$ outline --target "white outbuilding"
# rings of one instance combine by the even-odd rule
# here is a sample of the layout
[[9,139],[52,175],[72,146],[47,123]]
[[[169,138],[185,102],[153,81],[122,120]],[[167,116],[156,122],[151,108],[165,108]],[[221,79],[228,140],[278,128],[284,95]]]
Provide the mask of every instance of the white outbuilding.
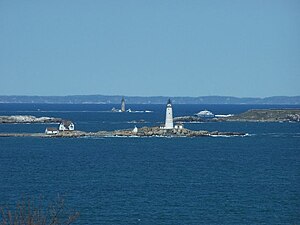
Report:
[[138,132],[138,128],[135,126],[133,130],[131,131],[136,134]]
[[178,130],[182,130],[183,128],[183,124],[179,123],[177,124],[175,124],[174,129]]
[[58,134],[59,132],[60,131],[56,128],[52,127],[47,127],[45,131],[45,134],[50,135],[54,134]]

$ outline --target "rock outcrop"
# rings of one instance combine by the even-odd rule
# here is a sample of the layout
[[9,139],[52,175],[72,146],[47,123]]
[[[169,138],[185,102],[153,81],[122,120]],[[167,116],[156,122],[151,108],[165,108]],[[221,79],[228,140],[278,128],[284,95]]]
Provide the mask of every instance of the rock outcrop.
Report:
[[172,120],[175,122],[183,122],[181,123],[190,122],[203,122],[208,120],[206,119],[204,119],[200,117],[196,116],[182,116],[180,117],[176,117]]

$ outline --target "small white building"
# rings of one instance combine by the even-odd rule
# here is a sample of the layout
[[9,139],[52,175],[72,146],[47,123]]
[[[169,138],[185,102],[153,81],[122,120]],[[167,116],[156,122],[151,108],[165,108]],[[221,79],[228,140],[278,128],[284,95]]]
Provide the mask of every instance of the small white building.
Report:
[[136,134],[138,132],[138,128],[135,126],[133,130],[131,131]]
[[59,132],[60,131],[56,128],[52,127],[47,127],[45,131],[45,132],[47,135],[58,134]]
[[59,131],[74,131],[75,127],[73,122],[69,121],[62,121],[59,126]]
[[183,124],[179,123],[180,124],[175,124],[174,129],[178,130],[182,130],[183,128]]

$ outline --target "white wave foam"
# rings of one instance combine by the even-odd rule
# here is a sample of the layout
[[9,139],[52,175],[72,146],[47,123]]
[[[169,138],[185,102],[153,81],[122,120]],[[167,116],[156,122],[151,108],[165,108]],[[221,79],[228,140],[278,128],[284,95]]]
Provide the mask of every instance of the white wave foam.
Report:
[[234,116],[234,114],[222,114],[218,115],[215,115],[215,117],[224,118]]

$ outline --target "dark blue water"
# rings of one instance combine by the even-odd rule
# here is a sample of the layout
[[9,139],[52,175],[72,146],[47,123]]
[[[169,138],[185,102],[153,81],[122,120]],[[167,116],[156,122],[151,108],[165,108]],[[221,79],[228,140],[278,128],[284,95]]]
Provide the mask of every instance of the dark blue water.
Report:
[[[196,129],[234,131],[245,131],[252,134],[248,137],[158,138],[81,138],[54,139],[32,138],[0,138],[0,205],[11,205],[25,196],[35,197],[42,195],[47,199],[54,199],[59,193],[63,196],[68,207],[80,211],[80,217],[76,224],[300,224],[300,123],[226,123],[212,123],[184,124],[189,128]],[[67,118],[74,121],[77,129],[89,131],[126,128],[156,125],[164,120],[164,105],[131,105],[132,109],[154,111],[149,113],[110,113],[111,105],[36,105],[0,104],[0,115],[27,114],[39,116],[53,116]],[[239,113],[251,108],[278,108],[278,106],[220,105],[174,105],[174,116],[192,114],[207,108],[217,114]],[[54,126],[42,124],[0,124],[0,132],[43,132],[46,126]],[[131,123],[143,119],[146,123]]]

